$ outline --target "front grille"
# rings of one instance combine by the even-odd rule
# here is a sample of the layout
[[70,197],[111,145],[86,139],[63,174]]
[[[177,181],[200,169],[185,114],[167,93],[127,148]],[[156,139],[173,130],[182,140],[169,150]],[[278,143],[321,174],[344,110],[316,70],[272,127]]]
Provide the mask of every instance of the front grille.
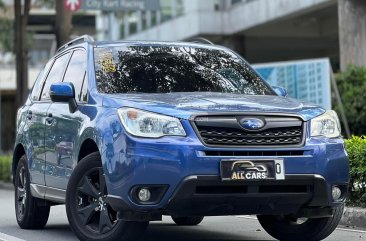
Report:
[[261,117],[266,123],[265,127],[259,130],[253,131],[254,130],[248,131],[241,127],[240,120],[248,116],[235,116],[233,117],[200,117],[195,119],[194,124],[195,124],[199,135],[204,143],[208,145],[231,146],[277,146],[300,145],[303,140],[303,123],[300,119],[292,117]]

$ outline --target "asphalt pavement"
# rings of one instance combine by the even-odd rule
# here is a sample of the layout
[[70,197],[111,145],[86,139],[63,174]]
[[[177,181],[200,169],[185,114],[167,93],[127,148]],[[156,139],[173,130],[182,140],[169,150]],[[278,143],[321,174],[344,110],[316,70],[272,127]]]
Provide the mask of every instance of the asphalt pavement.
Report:
[[[257,240],[265,241],[274,240],[261,227],[255,217],[251,216],[233,216],[229,217],[206,217],[200,225],[192,227],[184,227],[176,226],[169,217],[164,217],[162,222],[151,222],[147,230],[141,238],[140,241],[252,241]],[[0,241],[77,241],[77,239],[71,231],[67,220],[64,206],[60,206],[52,207],[49,221],[45,229],[39,230],[23,230],[18,227],[15,219],[13,191],[5,190],[0,190]],[[366,241],[366,230],[360,230],[340,227],[325,241]]]

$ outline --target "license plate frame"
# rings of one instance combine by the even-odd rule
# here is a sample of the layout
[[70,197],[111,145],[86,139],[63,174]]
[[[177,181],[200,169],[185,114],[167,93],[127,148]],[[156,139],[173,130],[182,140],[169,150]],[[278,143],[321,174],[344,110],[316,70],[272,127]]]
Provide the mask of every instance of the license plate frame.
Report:
[[280,158],[262,159],[257,159],[249,158],[247,159],[222,159],[220,162],[220,176],[222,181],[250,181],[273,180],[285,180],[285,171],[284,160]]

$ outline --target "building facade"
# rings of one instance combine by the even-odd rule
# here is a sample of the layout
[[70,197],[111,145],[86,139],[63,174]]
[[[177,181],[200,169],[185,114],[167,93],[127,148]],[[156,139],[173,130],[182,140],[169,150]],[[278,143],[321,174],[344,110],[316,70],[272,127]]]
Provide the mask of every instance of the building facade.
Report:
[[[338,5],[337,0],[207,0],[203,1],[191,0],[160,0],[161,12],[140,11],[117,14],[116,17],[118,24],[113,25],[111,31],[115,32],[114,39],[137,40],[187,40],[198,36],[206,38],[216,44],[224,45],[234,49],[252,63],[268,62],[312,58],[329,57],[335,68],[339,68],[339,46]],[[109,38],[106,28],[108,24],[107,18],[100,15],[97,21],[97,31],[99,40]]]

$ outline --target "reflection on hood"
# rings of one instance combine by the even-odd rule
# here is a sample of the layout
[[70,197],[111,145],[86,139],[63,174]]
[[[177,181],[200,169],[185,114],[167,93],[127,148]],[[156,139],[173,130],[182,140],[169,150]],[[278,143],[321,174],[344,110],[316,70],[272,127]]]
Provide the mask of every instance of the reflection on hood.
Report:
[[183,92],[181,93],[153,94],[121,94],[105,95],[104,105],[108,106],[119,107],[127,106],[164,114],[182,118],[188,118],[194,114],[229,112],[263,112],[295,114],[301,116],[304,120],[308,120],[317,116],[325,112],[325,110],[319,106],[299,101],[294,99],[277,96],[255,95],[246,95],[208,92],[192,93]]

